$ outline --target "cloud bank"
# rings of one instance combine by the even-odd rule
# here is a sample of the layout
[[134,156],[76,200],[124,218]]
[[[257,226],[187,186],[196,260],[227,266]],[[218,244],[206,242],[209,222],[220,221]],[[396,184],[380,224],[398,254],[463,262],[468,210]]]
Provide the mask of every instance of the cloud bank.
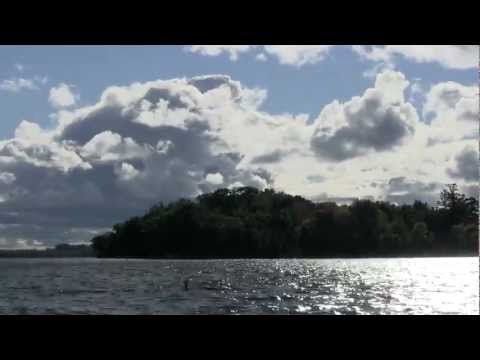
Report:
[[[400,72],[385,70],[377,75],[371,88],[343,103],[335,101],[325,106],[315,119],[303,114],[270,114],[260,109],[268,94],[265,89],[249,88],[225,75],[212,75],[145,82],[105,88],[97,103],[88,106],[57,109],[55,126],[45,129],[31,121],[24,120],[18,125],[13,138],[0,141],[0,247],[38,247],[65,241],[75,242],[88,240],[95,234],[130,216],[141,214],[156,203],[192,197],[222,187],[244,186],[269,187],[319,200],[332,199],[350,201],[354,198],[386,199],[401,203],[418,199],[430,201],[437,198],[441,184],[454,181],[474,192],[473,183],[479,175],[471,170],[477,155],[477,138],[472,137],[472,130],[478,129],[478,122],[472,120],[471,112],[476,110],[469,101],[470,88],[456,83],[438,83],[429,90],[424,108],[420,113],[404,98],[410,83]],[[452,130],[453,123],[465,125],[460,132]],[[424,122],[423,114],[433,118]]]

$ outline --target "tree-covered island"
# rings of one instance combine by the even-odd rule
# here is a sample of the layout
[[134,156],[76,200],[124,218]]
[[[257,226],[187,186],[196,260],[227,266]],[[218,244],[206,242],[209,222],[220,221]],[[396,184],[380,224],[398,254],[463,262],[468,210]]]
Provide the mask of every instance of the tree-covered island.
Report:
[[215,192],[201,195],[193,200],[182,199],[166,205],[161,203],[153,207],[143,216],[135,217],[114,226],[112,231],[92,238],[92,245],[97,257],[180,258],[224,258],[335,257],[416,256],[438,256],[477,255],[479,242],[478,229],[478,200],[460,193],[456,184],[449,184],[441,193],[436,207],[416,200],[412,205],[402,205],[358,199],[349,205],[338,205],[334,203],[315,203],[299,196],[294,196],[268,189],[261,191],[251,187],[220,189]]

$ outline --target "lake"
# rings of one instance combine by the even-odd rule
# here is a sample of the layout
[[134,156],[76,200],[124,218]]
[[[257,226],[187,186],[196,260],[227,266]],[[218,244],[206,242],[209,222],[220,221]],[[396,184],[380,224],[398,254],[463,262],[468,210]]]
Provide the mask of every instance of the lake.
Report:
[[479,315],[479,259],[475,257],[457,258],[351,259],[307,259],[189,260],[155,260],[78,258],[52,259],[0,259],[0,314],[474,314]]

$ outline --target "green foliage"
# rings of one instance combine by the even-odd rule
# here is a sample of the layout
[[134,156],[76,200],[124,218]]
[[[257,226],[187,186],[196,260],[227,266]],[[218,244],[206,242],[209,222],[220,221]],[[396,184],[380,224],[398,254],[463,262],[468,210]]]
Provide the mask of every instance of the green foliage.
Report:
[[123,223],[113,226],[113,231],[93,238],[92,244],[98,256],[105,257],[211,258],[272,257],[372,256],[463,253],[478,252],[478,201],[459,193],[455,184],[448,186],[441,194],[438,209],[416,200],[413,205],[396,206],[385,202],[374,202],[367,200],[354,201],[350,206],[338,206],[334,203],[314,203],[303,198],[268,189],[263,191],[250,187],[223,189],[199,196],[193,200],[181,199],[166,205],[161,203],[152,207],[143,217],[134,217]]
[[429,231],[427,224],[424,222],[416,222],[412,230],[411,238],[414,245],[420,248],[430,248],[433,243],[434,238],[433,233]]

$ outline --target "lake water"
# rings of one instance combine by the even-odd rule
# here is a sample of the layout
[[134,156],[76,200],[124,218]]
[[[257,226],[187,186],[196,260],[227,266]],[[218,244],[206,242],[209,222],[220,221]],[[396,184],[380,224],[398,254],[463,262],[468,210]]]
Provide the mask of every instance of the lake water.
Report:
[[263,260],[144,260],[95,259],[0,259],[0,314],[474,314],[479,315],[479,259],[467,258],[364,259],[306,260],[301,259]]

